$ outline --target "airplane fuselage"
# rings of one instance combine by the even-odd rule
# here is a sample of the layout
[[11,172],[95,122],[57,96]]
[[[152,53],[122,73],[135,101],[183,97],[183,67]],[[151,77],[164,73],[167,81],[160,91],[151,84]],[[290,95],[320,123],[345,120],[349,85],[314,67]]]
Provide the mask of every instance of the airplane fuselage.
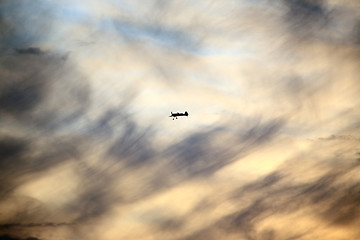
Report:
[[188,116],[189,115],[187,111],[183,112],[185,113],[178,113],[180,112],[174,113],[171,112],[171,114],[172,115],[168,116],[173,118],[173,120],[178,118],[176,117],[183,116]]

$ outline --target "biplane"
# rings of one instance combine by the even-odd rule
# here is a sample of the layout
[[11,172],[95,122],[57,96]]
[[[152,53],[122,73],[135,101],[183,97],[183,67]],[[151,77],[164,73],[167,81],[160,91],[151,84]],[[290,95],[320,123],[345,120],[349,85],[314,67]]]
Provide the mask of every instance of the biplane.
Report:
[[181,113],[177,112],[178,113],[172,113],[171,111],[171,115],[168,117],[172,117],[173,119],[173,120],[178,118],[176,117],[184,116],[188,116],[189,115],[187,111],[183,112],[185,113]]

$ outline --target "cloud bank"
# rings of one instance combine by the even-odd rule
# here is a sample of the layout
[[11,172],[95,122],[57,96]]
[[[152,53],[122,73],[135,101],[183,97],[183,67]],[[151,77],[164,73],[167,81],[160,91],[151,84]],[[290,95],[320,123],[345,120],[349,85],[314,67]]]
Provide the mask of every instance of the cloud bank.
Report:
[[[359,5],[351,1],[311,1],[305,0],[216,2],[166,1],[89,1],[85,4],[79,1],[40,1],[0,2],[0,187],[0,239],[265,239],[338,239],[359,238],[360,193],[359,184],[359,113]],[[169,111],[186,111],[190,113],[189,118],[172,121],[168,116]]]

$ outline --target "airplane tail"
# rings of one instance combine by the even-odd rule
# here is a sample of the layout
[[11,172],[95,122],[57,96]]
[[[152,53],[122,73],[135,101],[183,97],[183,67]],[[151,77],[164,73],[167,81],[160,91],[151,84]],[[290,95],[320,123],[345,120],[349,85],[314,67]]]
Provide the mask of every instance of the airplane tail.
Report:
[[185,111],[185,116],[188,116],[189,115],[187,111]]

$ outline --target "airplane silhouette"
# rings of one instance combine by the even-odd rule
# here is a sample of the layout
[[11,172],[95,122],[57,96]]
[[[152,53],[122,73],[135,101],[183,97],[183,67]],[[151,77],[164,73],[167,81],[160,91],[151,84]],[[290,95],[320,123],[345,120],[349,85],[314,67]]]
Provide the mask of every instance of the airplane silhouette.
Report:
[[171,111],[171,115],[168,117],[172,117],[174,121],[175,117],[177,119],[178,116],[188,116],[189,115],[187,111],[184,112],[186,113],[182,113],[176,112],[178,113],[172,113]]

